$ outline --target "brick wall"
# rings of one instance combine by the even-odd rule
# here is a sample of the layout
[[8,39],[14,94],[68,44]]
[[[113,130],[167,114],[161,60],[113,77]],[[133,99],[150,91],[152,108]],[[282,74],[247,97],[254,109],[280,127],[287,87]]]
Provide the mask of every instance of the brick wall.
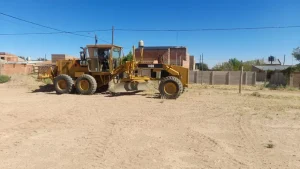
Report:
[[21,64],[2,64],[1,70],[1,74],[9,75],[18,74],[29,74],[33,72],[33,65]]
[[[190,60],[189,55],[186,48],[170,48],[170,64],[176,65],[180,65],[184,67],[189,68],[190,66]],[[162,63],[160,61],[160,56],[162,57],[165,64],[168,64],[168,56],[169,50],[167,49],[144,49],[143,56],[143,61],[148,63],[153,63],[155,59],[159,61],[158,63]],[[141,58],[140,50],[138,49],[137,48],[135,52],[136,60],[140,60]]]
[[65,54],[53,54],[51,55],[52,59],[51,57],[52,63],[54,63],[55,64],[57,60],[69,60],[76,59],[76,57],[67,55]]
[[190,56],[189,70],[195,70],[195,57],[194,56]]

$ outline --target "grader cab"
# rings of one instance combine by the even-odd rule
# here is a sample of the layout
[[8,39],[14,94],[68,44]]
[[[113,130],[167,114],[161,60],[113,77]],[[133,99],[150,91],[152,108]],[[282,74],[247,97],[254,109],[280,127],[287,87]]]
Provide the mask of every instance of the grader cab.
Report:
[[[159,82],[158,89],[162,98],[169,99],[176,99],[184,92],[184,88],[188,86],[188,69],[180,66],[154,63],[144,63],[142,59],[138,62],[135,58],[135,48],[133,45],[133,59],[122,63],[122,47],[114,45],[88,45],[84,47],[80,53],[80,59],[66,60],[58,60],[54,69],[49,69],[48,73],[43,77],[50,77],[53,81],[55,91],[59,94],[66,94],[75,91],[79,94],[88,95],[94,94],[98,88],[103,88],[113,94],[125,92],[140,91],[147,90],[148,84],[154,81]],[[147,75],[143,75],[142,70],[151,72]],[[143,44],[140,43],[141,50],[143,50]]]

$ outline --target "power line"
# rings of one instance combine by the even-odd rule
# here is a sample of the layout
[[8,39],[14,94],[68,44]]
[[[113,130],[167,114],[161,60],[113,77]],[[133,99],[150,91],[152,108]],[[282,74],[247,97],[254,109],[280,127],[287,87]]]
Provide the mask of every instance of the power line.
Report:
[[61,30],[51,27],[43,25],[33,22],[26,20],[13,16],[0,12],[0,14],[5,16],[19,20],[25,22],[35,25],[46,28],[54,30],[65,33],[69,33],[74,35],[86,37],[93,38],[93,37],[85,35],[77,34],[74,33]]
[[[0,14],[8,17],[12,18],[28,23],[42,27],[58,31],[59,32],[55,32],[39,33],[27,33],[11,34],[0,34],[1,35],[22,35],[39,34],[57,34],[66,33],[75,35],[84,37],[93,38],[95,37],[85,35],[77,34],[77,32],[89,32],[102,31],[106,31],[109,29],[103,30],[99,30],[83,31],[72,31],[74,32],[60,30],[55,28],[43,25],[33,22],[26,20],[13,16],[0,12]],[[108,41],[98,38],[101,40],[109,43]]]
[[[230,30],[228,31],[243,30],[251,30],[270,29],[279,29],[296,28],[300,28],[300,26],[272,26],[270,27],[256,27],[236,28],[217,28],[189,29],[114,29],[116,31],[122,31],[141,32],[188,32],[207,31],[223,31]],[[96,30],[92,30],[74,31],[66,31],[50,32],[46,32],[26,33],[4,33],[0,34],[1,35],[5,36],[5,35],[9,36],[10,35],[25,35],[44,34],[55,34],[68,33],[72,34],[80,32],[91,33],[89,32],[107,31],[111,31],[112,29],[94,29]],[[88,36],[89,37],[93,38],[94,37]],[[82,36],[86,36],[84,35],[79,35]]]
[[0,34],[1,35],[9,35],[7,36],[12,35],[27,35],[42,34],[54,34],[69,33],[75,33],[82,32],[89,33],[93,32],[106,31],[112,31],[109,29],[99,29],[97,30],[80,31],[67,31],[51,32],[40,32],[24,33],[4,33]]
[[297,26],[275,26],[257,27],[245,27],[237,28],[239,27],[231,28],[207,28],[189,29],[114,29],[117,31],[128,31],[139,32],[137,31],[145,32],[149,31],[150,32],[189,32],[206,31],[224,31],[229,30],[227,31],[244,30],[252,30],[269,29],[279,29],[296,28],[300,28],[300,26],[296,25]]

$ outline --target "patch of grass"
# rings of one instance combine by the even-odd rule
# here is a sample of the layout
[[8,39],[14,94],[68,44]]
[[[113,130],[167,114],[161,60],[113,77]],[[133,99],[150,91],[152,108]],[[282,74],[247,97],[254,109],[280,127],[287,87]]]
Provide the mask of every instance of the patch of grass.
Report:
[[299,89],[294,87],[288,86],[287,85],[286,90],[291,91],[298,91]]
[[261,94],[258,92],[254,92],[250,95],[252,96],[259,97],[261,97]]
[[0,83],[4,83],[8,82],[11,78],[9,76],[5,75],[0,75]]

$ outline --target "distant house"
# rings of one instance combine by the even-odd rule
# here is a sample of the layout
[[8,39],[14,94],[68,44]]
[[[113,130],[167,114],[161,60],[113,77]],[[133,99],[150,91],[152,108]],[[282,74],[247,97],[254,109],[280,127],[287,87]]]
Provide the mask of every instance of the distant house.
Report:
[[0,59],[3,60],[7,61],[18,62],[20,58],[17,56],[13,54],[5,52],[0,52]]
[[252,71],[257,72],[273,71],[277,70],[279,71],[284,70],[290,67],[292,67],[292,65],[272,65],[266,64],[268,65],[252,65]]
[[57,60],[67,60],[78,59],[76,57],[65,54],[54,54],[50,55],[52,56],[51,60],[53,64],[55,64]]

